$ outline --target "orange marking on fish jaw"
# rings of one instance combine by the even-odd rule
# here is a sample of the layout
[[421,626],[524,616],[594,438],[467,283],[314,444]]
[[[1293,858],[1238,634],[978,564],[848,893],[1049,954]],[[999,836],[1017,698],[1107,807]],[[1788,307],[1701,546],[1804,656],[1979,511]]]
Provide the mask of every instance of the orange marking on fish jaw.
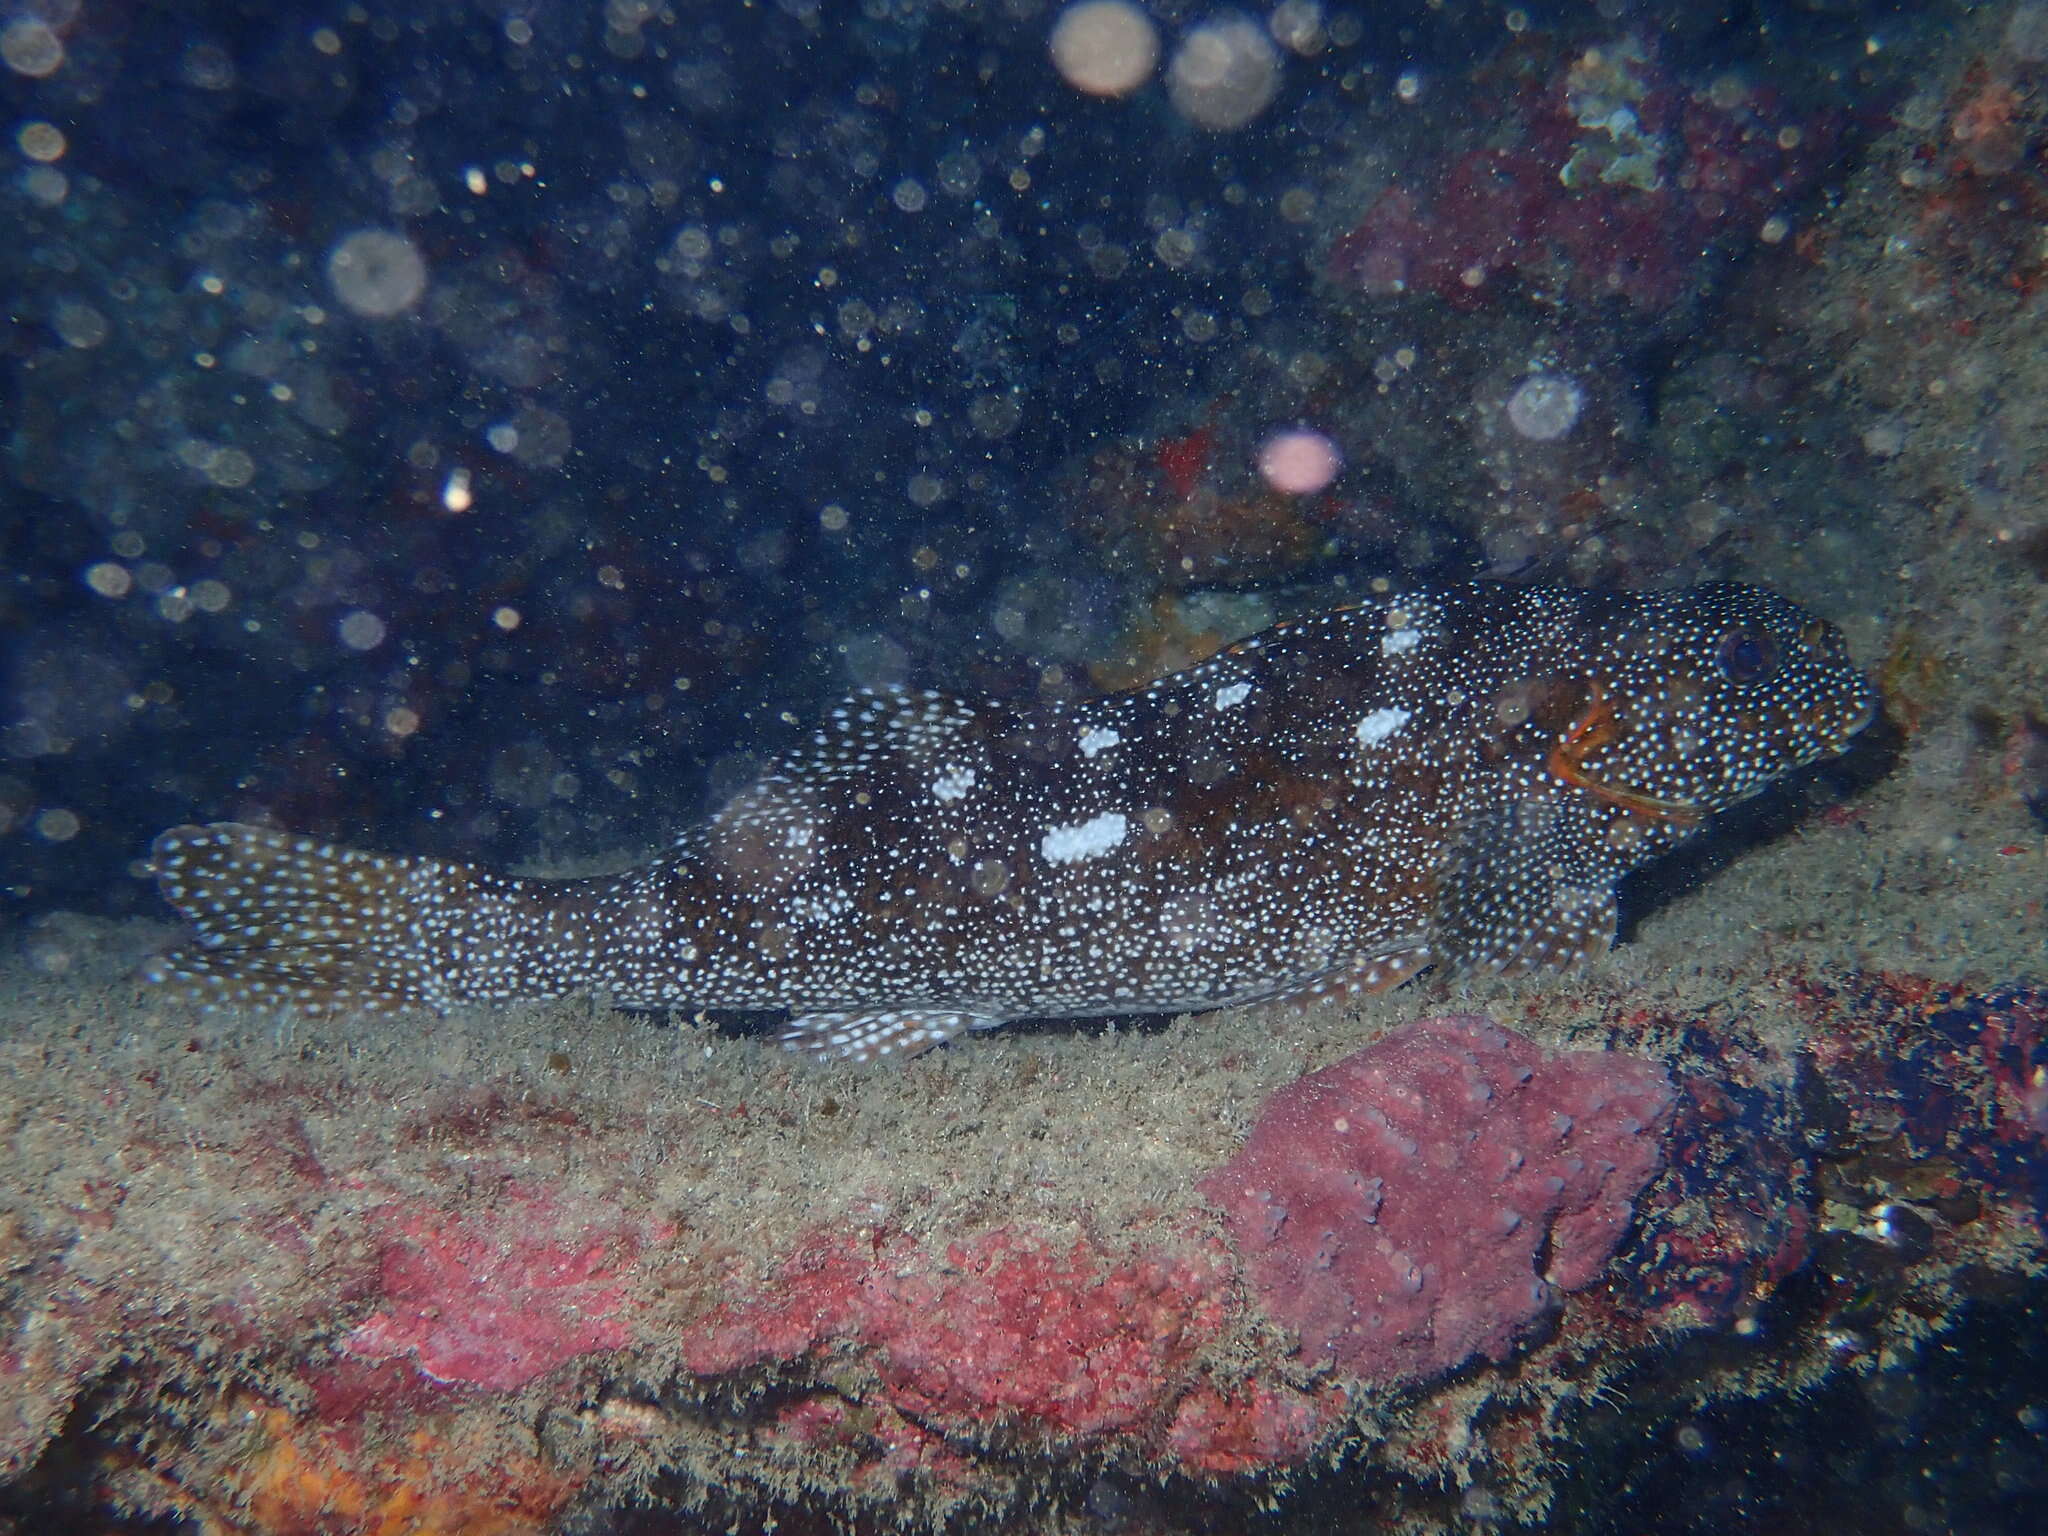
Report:
[[1546,766],[1551,775],[1604,801],[1649,817],[1688,827],[1699,824],[1701,814],[1689,804],[1601,782],[1584,767],[1583,757],[1614,742],[1620,730],[1602,689],[1594,683],[1592,701],[1549,754]]

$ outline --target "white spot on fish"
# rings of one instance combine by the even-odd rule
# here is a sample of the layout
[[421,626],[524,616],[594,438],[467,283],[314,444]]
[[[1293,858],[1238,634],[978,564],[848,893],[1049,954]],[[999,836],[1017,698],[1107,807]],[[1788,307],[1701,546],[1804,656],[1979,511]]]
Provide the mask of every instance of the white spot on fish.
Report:
[[943,803],[955,801],[964,798],[976,782],[975,772],[971,769],[949,767],[934,780],[930,790],[935,798]]
[[1393,631],[1384,637],[1381,642],[1382,655],[1394,655],[1404,653],[1415,648],[1420,639],[1420,632],[1412,627],[1405,627]]
[[1083,733],[1078,740],[1079,748],[1084,757],[1092,759],[1097,754],[1119,744],[1122,739],[1117,732],[1106,727],[1096,726]]
[[1238,682],[1216,690],[1214,697],[1214,708],[1219,711],[1227,710],[1242,702],[1250,693],[1250,683]]
[[1074,862],[1108,853],[1125,839],[1128,824],[1124,814],[1109,811],[1078,824],[1052,828],[1042,838],[1040,852],[1047,862],[1057,864]]
[[853,911],[857,905],[849,891],[839,887],[832,887],[815,893],[795,897],[790,904],[791,916],[799,923],[816,926],[828,923]]
[[1385,707],[1372,712],[1361,719],[1356,730],[1357,739],[1364,746],[1377,746],[1403,727],[1410,717],[1409,710],[1396,707]]

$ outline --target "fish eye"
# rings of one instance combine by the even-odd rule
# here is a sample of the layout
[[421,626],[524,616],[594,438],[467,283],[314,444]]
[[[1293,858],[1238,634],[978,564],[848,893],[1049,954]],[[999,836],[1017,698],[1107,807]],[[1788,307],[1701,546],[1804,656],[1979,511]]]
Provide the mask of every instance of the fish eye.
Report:
[[1807,622],[1800,631],[1800,641],[1811,649],[1817,650],[1830,659],[1841,659],[1847,654],[1840,633],[1831,624],[1815,619]]
[[1739,684],[1753,683],[1768,677],[1776,667],[1775,649],[1768,637],[1745,629],[1734,629],[1724,633],[1719,642],[1716,655],[1717,662],[1725,676]]

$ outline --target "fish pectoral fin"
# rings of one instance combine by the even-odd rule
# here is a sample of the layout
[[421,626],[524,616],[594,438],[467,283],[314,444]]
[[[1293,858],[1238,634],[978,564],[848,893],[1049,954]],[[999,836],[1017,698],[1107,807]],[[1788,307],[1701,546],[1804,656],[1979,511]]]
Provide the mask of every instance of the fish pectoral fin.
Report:
[[1619,918],[1611,887],[1596,889],[1559,886],[1553,890],[1553,909],[1529,926],[1521,943],[1497,958],[1490,958],[1485,962],[1504,975],[1519,975],[1537,971],[1567,969],[1583,960],[1604,955],[1612,946]]
[[1446,956],[1458,965],[1511,975],[1563,969],[1606,952],[1614,941],[1618,919],[1613,887],[1618,872],[1592,853],[1586,832],[1568,809],[1546,801],[1525,801],[1495,807],[1464,830],[1445,869],[1439,905],[1439,933]]
[[791,1019],[780,1037],[785,1049],[803,1052],[815,1058],[864,1062],[887,1057],[908,1058],[943,1044],[964,1030],[993,1030],[1006,1021],[992,1016],[953,1008],[911,1006],[807,1013]]

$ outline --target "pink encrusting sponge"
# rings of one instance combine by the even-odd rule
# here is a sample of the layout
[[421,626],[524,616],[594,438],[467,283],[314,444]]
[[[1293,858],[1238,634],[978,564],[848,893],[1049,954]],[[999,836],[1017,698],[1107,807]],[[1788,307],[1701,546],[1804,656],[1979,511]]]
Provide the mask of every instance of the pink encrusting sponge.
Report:
[[1304,1359],[1382,1386],[1421,1380],[1457,1367],[1476,1354],[1503,1360],[1529,1324],[1550,1310],[1558,1294],[1596,1280],[1626,1230],[1634,1198],[1661,1166],[1660,1133],[1674,1099],[1664,1069],[1649,1060],[1603,1051],[1553,1053],[1476,1015],[1451,1015],[1419,1021],[1275,1094],[1237,1155],[1202,1182],[1246,1260],[1247,1277],[1267,1312],[1299,1335]]

